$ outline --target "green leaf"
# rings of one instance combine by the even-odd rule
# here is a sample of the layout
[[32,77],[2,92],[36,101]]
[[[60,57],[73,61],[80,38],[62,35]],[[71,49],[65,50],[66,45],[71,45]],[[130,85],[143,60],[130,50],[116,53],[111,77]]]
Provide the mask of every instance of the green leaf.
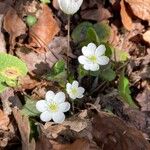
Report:
[[8,85],[17,85],[17,83],[16,83],[20,77],[22,77],[26,75],[28,70],[26,65],[23,61],[16,57],[12,55],[4,53],[0,53],[0,82],[6,83]]
[[39,116],[40,112],[36,109],[36,102],[38,101],[33,100],[28,97],[25,97],[26,101],[26,103],[23,107],[21,111],[22,115],[28,116],[32,117],[31,116],[33,117],[34,116]]
[[89,27],[87,33],[86,40],[97,44],[98,46],[100,43],[99,38],[94,28],[93,27]]
[[94,28],[96,32],[98,37],[99,37],[99,41],[102,42],[107,42],[111,34],[111,29],[107,23],[103,22],[99,23],[98,23],[93,26],[93,28]]
[[89,75],[89,71],[85,70],[81,64],[79,65],[77,71],[78,69],[78,74],[80,78],[82,78],[88,75]]
[[89,27],[93,27],[93,25],[89,22],[84,22],[80,24],[73,30],[73,31],[71,36],[74,42],[77,43],[78,43],[85,40],[87,33],[87,32],[89,28]]
[[100,73],[100,77],[105,80],[108,81],[113,81],[115,79],[116,75],[116,73],[110,68],[108,68],[104,70]]
[[46,79],[49,80],[57,82],[63,87],[66,83],[67,79],[67,73],[65,69],[65,62],[62,60],[61,60],[56,63],[55,64],[52,68],[50,73],[46,75]]
[[26,17],[26,22],[29,27],[31,27],[37,22],[37,18],[35,16],[29,15]]
[[40,0],[42,4],[43,3],[46,4],[52,2],[49,0]]
[[53,69],[53,71],[56,75],[64,71],[65,69],[65,62],[62,60],[58,60],[60,61],[56,62],[52,69]]
[[137,108],[137,107],[130,94],[131,94],[131,92],[129,88],[129,81],[124,75],[124,74],[123,72],[120,76],[119,80],[118,91],[119,89],[119,94],[126,103],[128,103],[128,105],[132,107]]

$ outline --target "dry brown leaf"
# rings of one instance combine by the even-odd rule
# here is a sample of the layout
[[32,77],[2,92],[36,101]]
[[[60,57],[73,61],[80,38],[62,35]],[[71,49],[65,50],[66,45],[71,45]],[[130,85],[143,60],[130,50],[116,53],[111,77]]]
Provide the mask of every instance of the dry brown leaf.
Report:
[[61,144],[57,142],[50,140],[50,141],[52,145],[52,149],[55,150],[91,150],[90,147],[89,141],[86,139],[78,139],[71,144]]
[[44,136],[45,134],[47,138],[53,139],[57,138],[60,132],[62,132],[62,131],[67,129],[64,125],[60,124],[56,124],[49,122],[47,123],[43,126],[44,125],[40,125],[42,132],[43,134],[44,132]]
[[134,128],[129,126],[124,122],[120,119],[112,115],[110,115],[101,112],[99,115],[95,116],[94,119],[92,123],[93,129],[92,133],[96,143],[100,146],[98,147],[103,147],[103,150],[135,150],[139,149],[148,150],[150,149],[150,145],[148,141],[145,140],[141,132],[138,130]]
[[29,37],[30,35],[31,39],[30,45],[33,46],[37,47],[44,48],[49,45],[49,44],[57,33],[58,33],[60,29],[59,28],[58,24],[54,18],[53,19],[53,14],[51,10],[47,5],[43,4],[41,4],[42,11],[41,14],[40,14],[37,22],[30,30]]
[[125,0],[130,6],[135,16],[136,16],[143,20],[150,20],[150,0]]
[[140,107],[141,105],[141,110],[144,111],[150,111],[150,87],[147,87],[143,92],[138,94],[136,98],[137,102],[138,100]]
[[4,20],[3,25],[4,29],[8,32],[10,37],[9,38],[9,42],[12,47],[13,48],[15,44],[15,41],[16,37],[21,36],[19,35],[25,34],[26,30],[26,26],[24,22],[21,20],[17,14],[17,12],[15,11],[16,10],[10,7],[10,9],[9,9],[4,17]]
[[150,43],[150,30],[146,31],[143,35],[143,39],[147,42]]
[[1,31],[3,18],[3,15],[0,15],[0,52],[6,52],[6,44],[3,33]]
[[65,126],[69,126],[70,129],[77,132],[81,132],[83,130],[87,127],[87,120],[82,119],[78,117],[73,117],[69,118],[69,119],[64,121],[63,124]]
[[30,127],[29,118],[26,116],[22,116],[20,110],[16,108],[13,108],[13,114],[16,121],[21,135],[22,143],[22,150],[35,150],[35,142],[33,138],[32,139],[31,141],[30,138]]
[[125,28],[130,31],[131,30],[133,29],[133,23],[131,18],[127,12],[125,5],[124,0],[121,0],[120,4],[121,8],[121,11],[120,11],[122,22]]
[[[83,10],[81,12],[81,16],[83,19],[90,20],[94,20],[99,22],[105,20],[106,20],[111,17],[111,14],[108,9],[105,9],[101,1],[91,1],[93,2],[84,1],[82,8]],[[93,7],[95,3],[96,6],[97,4],[97,8]]]
[[53,65],[53,64],[57,62],[58,59],[62,59],[63,56],[64,58],[64,53],[66,52],[67,46],[67,41],[66,37],[55,37],[51,43],[49,45],[49,50],[44,53],[40,53],[40,54],[33,51],[27,48],[23,47],[19,48],[16,50],[16,54],[26,63],[29,71],[31,74],[31,72],[41,77],[41,75],[42,75],[48,72]]
[[4,113],[0,108],[0,130],[8,130],[8,126],[10,121],[8,115],[4,114]]

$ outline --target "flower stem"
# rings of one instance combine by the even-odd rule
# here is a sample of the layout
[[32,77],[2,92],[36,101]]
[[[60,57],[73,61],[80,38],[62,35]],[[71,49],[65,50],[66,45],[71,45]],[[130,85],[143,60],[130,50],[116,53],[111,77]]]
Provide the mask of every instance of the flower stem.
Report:
[[69,74],[69,59],[70,45],[70,15],[68,15],[68,28],[67,41],[67,78]]

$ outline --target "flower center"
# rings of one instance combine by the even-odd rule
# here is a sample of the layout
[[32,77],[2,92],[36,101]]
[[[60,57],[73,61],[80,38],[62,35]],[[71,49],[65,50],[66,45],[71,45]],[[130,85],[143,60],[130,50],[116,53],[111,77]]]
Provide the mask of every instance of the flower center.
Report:
[[49,108],[51,112],[57,112],[58,110],[58,104],[54,102],[53,102],[49,104]]
[[95,55],[93,55],[89,57],[89,60],[94,63],[98,62],[97,61],[97,59]]
[[72,94],[75,95],[76,95],[78,91],[77,92],[77,88],[72,88],[71,91]]

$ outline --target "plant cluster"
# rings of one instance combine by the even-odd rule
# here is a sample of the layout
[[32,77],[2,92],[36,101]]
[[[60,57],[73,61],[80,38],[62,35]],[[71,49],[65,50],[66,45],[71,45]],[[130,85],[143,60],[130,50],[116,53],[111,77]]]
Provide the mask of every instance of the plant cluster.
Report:
[[[77,44],[79,49],[81,49],[82,53],[78,58],[79,65],[77,69],[78,77],[80,81],[85,77],[90,77],[94,78],[94,82],[101,80],[107,82],[113,81],[117,77],[115,69],[117,61],[116,59],[115,62],[111,59],[115,54],[115,49],[110,45],[108,41],[110,34],[110,28],[107,23],[103,22],[95,24],[88,22],[83,22],[76,27],[73,31],[71,35],[73,42]],[[51,69],[50,73],[46,74],[46,79],[52,81],[57,82],[63,90],[55,94],[53,91],[48,91],[45,96],[45,99],[37,101],[39,102],[32,101],[28,99],[22,110],[22,114],[30,116],[39,116],[40,114],[40,119],[45,122],[52,120],[56,123],[62,123],[65,119],[64,113],[70,110],[71,107],[69,102],[72,103],[72,108],[73,110],[73,102],[77,99],[83,98],[85,95],[85,89],[79,86],[79,83],[71,73],[68,66],[68,60],[67,63],[67,68],[64,60],[59,60]],[[136,106],[132,99],[130,95],[129,83],[128,79],[124,75],[124,71],[119,75],[118,82],[119,84],[118,89],[119,93],[123,100],[133,107],[137,107]],[[70,15],[72,15],[77,12],[82,4],[83,0],[58,0],[59,7],[64,13],[68,15],[68,25],[70,26]],[[28,26],[33,26],[36,22],[36,18],[31,16],[27,16],[27,22]],[[122,63],[127,60],[128,57],[127,54],[120,51],[120,55],[121,57],[117,60]],[[67,57],[69,52],[70,32],[70,28],[68,26],[68,46]],[[48,3],[51,1],[43,0],[40,1],[44,3]],[[15,76],[15,80],[16,80],[20,74]],[[7,70],[5,70],[3,74],[6,74]],[[13,70],[14,66],[12,67],[9,67]],[[20,68],[19,69],[24,67],[15,66]],[[70,102],[65,101],[66,99]],[[16,68],[16,73],[18,71]],[[68,95],[66,98],[66,93]]]

